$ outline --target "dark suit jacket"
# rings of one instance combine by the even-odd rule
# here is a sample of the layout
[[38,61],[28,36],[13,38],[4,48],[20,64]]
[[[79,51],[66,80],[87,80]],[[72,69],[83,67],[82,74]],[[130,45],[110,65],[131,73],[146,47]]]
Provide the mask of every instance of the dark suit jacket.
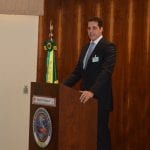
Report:
[[66,85],[71,87],[72,86],[78,81],[81,79],[82,81],[81,86],[81,90],[88,90],[93,92],[94,93],[94,97],[98,99],[99,105],[100,103],[101,108],[111,110],[113,106],[112,90],[112,81],[111,81],[113,69],[115,64],[116,54],[116,50],[115,46],[111,43],[110,43],[103,38],[102,38],[96,46],[93,52],[88,61],[86,69],[83,69],[83,60],[85,56],[87,50],[89,46],[89,43],[83,48],[79,59],[77,64],[74,70],[68,78],[68,79],[63,82]]

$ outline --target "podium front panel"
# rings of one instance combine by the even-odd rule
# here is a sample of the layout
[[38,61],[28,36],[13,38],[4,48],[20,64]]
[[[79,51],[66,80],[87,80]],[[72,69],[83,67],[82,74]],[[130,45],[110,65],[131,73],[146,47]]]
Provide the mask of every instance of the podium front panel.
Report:
[[[42,83],[33,83],[35,82],[31,83],[31,91],[30,114],[30,123],[29,142],[29,150],[53,150],[57,150],[58,144],[58,106],[57,102],[58,98],[58,85],[54,85]],[[56,101],[56,106],[52,105],[53,106],[49,106],[45,105],[47,104],[46,100],[50,99],[49,98],[55,99]],[[43,103],[41,104],[37,102],[38,101],[34,100],[36,98],[40,98]],[[33,101],[36,101],[35,104]],[[44,102],[45,99],[45,104]],[[52,128],[52,132],[51,130]]]

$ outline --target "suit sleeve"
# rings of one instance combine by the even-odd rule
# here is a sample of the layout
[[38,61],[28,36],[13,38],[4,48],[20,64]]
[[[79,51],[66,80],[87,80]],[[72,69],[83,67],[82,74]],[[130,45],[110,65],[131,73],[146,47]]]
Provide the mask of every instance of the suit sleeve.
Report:
[[64,82],[63,80],[63,84],[70,87],[74,86],[81,78],[81,72],[82,68],[81,59],[79,58],[78,62],[74,69],[74,70],[70,75]]
[[104,49],[104,53],[103,60],[102,64],[101,69],[96,79],[96,81],[92,87],[91,86],[90,91],[92,91],[93,92],[95,97],[99,97],[99,96],[101,92],[102,90],[103,92],[103,88],[111,79],[111,78],[115,64],[116,58],[116,49],[114,45],[112,44],[108,44]]

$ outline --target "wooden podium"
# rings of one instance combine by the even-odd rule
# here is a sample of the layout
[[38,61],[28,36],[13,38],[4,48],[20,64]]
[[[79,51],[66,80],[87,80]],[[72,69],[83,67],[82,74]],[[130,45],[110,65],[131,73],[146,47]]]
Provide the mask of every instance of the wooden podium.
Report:
[[[67,87],[63,85],[58,85],[45,83],[41,83],[31,82],[31,91],[30,114],[30,118],[29,141],[29,150],[87,150],[96,150],[97,140],[97,100],[93,99],[89,100],[86,104],[82,104],[79,99],[81,93],[71,88]],[[46,131],[50,128],[51,134],[49,137],[48,141],[46,141],[47,146],[43,148],[39,146],[37,142],[37,138],[41,137],[42,143],[47,137]],[[43,129],[41,126],[42,122],[45,126]],[[45,109],[49,115],[45,115]],[[41,110],[44,110],[42,113]],[[37,131],[37,135],[35,135],[36,133]],[[50,117],[50,122],[49,120]]]

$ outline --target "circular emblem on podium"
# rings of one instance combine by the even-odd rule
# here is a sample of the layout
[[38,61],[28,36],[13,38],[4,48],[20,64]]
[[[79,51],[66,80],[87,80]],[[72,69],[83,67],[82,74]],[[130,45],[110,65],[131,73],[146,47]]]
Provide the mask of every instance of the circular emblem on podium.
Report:
[[40,148],[44,148],[47,147],[51,139],[52,133],[52,124],[50,116],[48,112],[45,108],[40,107],[40,108],[37,109],[33,117],[33,132],[34,138],[37,144]]

